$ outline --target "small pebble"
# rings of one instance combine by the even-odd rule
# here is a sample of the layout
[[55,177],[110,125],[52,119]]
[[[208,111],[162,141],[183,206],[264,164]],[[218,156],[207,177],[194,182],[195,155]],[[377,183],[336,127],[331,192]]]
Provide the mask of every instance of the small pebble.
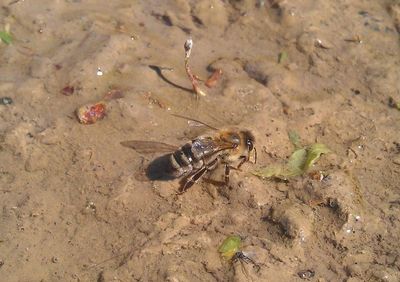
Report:
[[1,97],[0,100],[0,104],[3,105],[9,105],[13,103],[13,102],[12,98],[8,97]]
[[61,91],[62,94],[66,96],[69,96],[73,94],[75,89],[74,86],[65,86]]
[[315,273],[315,271],[308,269],[309,270],[304,270],[297,273],[300,278],[303,279],[309,279],[313,277],[314,277]]

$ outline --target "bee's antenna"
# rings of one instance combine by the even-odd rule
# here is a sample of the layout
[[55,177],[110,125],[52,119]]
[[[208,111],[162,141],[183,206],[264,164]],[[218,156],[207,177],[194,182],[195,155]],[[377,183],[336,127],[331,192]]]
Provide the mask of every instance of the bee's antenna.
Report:
[[192,118],[177,114],[170,114],[173,116],[181,118],[192,121],[196,122],[205,126],[213,130],[218,130],[218,129],[203,122]]

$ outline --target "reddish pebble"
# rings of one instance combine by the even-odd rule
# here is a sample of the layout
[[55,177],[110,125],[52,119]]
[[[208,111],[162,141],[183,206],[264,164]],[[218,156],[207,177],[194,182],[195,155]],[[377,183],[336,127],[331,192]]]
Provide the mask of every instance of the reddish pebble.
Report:
[[97,103],[84,105],[77,109],[76,113],[80,123],[85,124],[92,124],[104,118],[106,114],[106,106],[104,102],[99,102]]
[[223,73],[221,69],[216,69],[210,77],[209,77],[205,83],[206,86],[210,88],[214,87],[220,79]]
[[61,90],[61,92],[62,94],[66,96],[69,96],[73,94],[74,92],[74,86],[67,86],[65,87]]

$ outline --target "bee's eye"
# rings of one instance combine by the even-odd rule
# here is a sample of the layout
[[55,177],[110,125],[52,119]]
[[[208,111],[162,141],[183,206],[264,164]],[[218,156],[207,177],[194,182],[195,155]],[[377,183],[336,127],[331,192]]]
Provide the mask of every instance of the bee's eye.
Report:
[[252,151],[253,149],[253,142],[251,140],[247,140],[247,144],[249,151]]

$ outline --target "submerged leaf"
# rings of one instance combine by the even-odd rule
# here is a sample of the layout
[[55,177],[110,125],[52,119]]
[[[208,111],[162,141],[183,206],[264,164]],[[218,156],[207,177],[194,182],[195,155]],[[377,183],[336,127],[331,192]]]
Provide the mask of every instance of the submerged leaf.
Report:
[[310,167],[317,161],[319,157],[323,154],[329,153],[331,151],[323,144],[317,143],[310,146],[309,147],[299,148],[299,139],[298,135],[294,132],[290,132],[289,137],[297,149],[294,151],[286,163],[282,164],[275,164],[267,166],[253,172],[254,175],[264,178],[276,178],[286,180],[289,178],[301,175],[307,172]]
[[275,164],[273,165],[267,166],[253,172],[252,173],[257,176],[264,178],[269,178],[274,177],[279,178],[284,180],[285,179],[284,175],[284,171],[285,169],[283,164]]
[[287,52],[283,51],[279,53],[278,58],[278,63],[281,64],[285,62],[288,58],[288,56]]
[[239,252],[241,244],[241,237],[236,235],[231,235],[226,238],[221,245],[218,250],[221,254],[221,256],[228,260],[231,260],[236,253]]
[[294,145],[296,149],[301,148],[300,139],[299,135],[294,131],[289,131],[288,135],[289,137],[289,139],[293,145]]
[[326,147],[326,145],[319,143],[318,143],[311,145],[307,150],[307,157],[305,161],[303,169],[304,169],[304,171],[308,170],[318,159],[322,154],[325,154],[330,152],[330,149]]
[[12,37],[10,33],[6,31],[0,31],[0,40],[6,44],[8,45],[12,43]]
[[287,169],[288,171],[286,176],[289,177],[300,175],[304,172],[304,164],[307,157],[307,150],[303,148],[301,149],[295,150],[290,157],[287,163]]

